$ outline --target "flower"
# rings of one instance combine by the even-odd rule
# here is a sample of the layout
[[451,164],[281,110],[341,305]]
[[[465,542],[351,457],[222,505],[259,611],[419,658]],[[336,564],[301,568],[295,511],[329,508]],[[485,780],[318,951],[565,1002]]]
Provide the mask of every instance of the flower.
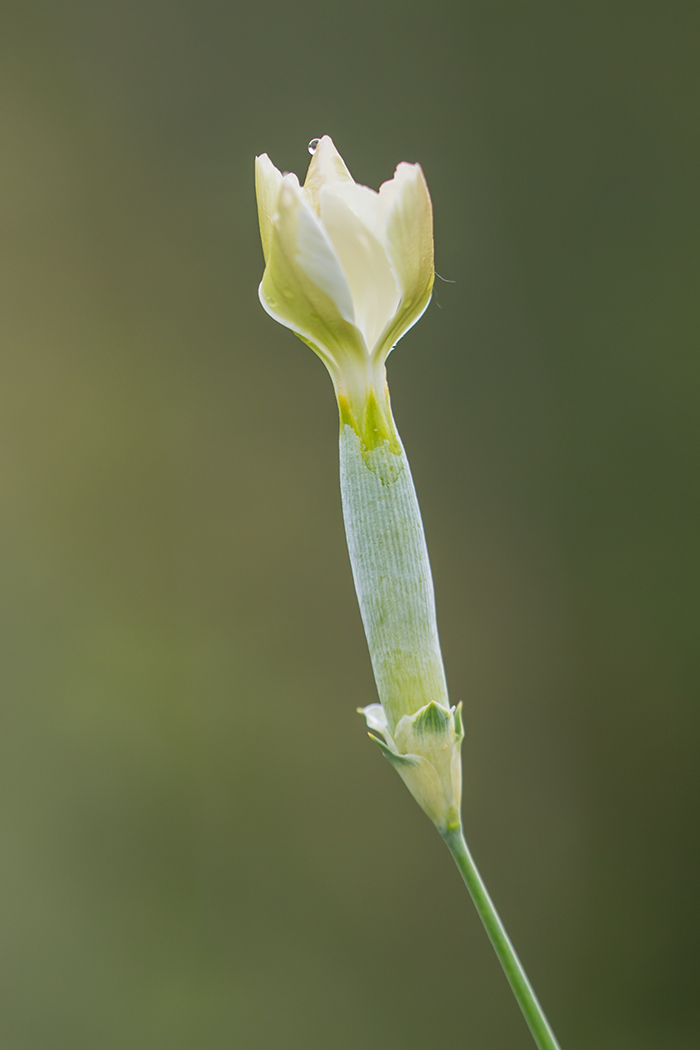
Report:
[[333,380],[343,422],[351,424],[367,449],[395,438],[386,389],[384,363],[393,346],[420,317],[430,301],[434,278],[431,200],[420,164],[399,163],[393,178],[381,186],[378,192],[355,182],[329,136],[322,137],[316,146],[303,188],[294,174],[282,174],[265,154],[256,158],[256,183],[261,237],[266,265],[259,292],[262,305],[272,317],[293,331],[322,358]]
[[420,164],[400,163],[393,177],[376,191],[355,182],[329,136],[317,141],[303,187],[295,174],[282,174],[265,154],[256,158],[256,183],[261,237],[266,265],[259,292],[263,307],[276,320],[292,330],[322,358],[332,378],[340,410],[340,483],[348,550],[380,701],[362,709],[372,736],[442,834],[460,826],[462,709],[450,706],[438,636],[432,578],[421,518],[408,462],[392,418],[384,362],[400,337],[418,320],[429,304],[434,280],[432,204]]

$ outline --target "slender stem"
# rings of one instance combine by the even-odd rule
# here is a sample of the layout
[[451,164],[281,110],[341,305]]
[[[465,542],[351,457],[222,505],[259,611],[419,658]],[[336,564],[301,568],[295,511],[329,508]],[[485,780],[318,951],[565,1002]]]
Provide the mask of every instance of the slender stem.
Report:
[[559,1045],[488,892],[469,850],[461,826],[443,832],[443,837],[461,874],[514,994],[539,1050],[561,1050]]

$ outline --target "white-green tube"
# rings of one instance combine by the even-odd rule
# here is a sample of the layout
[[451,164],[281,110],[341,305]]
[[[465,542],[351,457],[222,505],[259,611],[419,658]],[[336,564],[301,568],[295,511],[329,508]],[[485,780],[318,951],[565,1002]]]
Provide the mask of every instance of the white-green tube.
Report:
[[383,740],[374,736],[419,803],[442,831],[458,825],[461,790],[461,717],[450,707],[438,635],[433,584],[420,511],[406,454],[397,433],[368,452],[353,426],[343,423],[340,435],[340,480],[344,520],[351,565],[380,701],[363,709],[370,728],[382,734]]
[[340,483],[346,536],[354,580],[379,696],[392,734],[403,715],[412,714],[432,701],[449,708],[448,694],[438,636],[433,585],[422,520],[408,461],[402,445],[397,455],[384,445],[365,454],[355,429],[345,423],[340,433]]

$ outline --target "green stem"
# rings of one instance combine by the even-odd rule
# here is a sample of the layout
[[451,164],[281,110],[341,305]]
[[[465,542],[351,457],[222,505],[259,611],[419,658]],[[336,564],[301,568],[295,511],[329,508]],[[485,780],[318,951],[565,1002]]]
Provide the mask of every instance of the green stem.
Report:
[[507,933],[468,848],[461,826],[441,832],[443,837],[462,876],[494,949],[539,1050],[561,1050],[559,1045]]

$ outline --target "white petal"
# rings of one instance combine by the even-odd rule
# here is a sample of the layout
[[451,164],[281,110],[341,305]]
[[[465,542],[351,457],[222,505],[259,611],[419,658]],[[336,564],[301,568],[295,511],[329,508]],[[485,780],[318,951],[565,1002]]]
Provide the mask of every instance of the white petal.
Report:
[[[373,349],[380,336],[394,315],[400,301],[399,290],[384,246],[348,204],[346,194],[337,192],[334,185],[321,187],[319,196],[321,220],[341,264],[352,294],[355,323],[363,333],[369,352]],[[343,189],[361,190],[366,188],[345,184]],[[365,194],[355,195],[356,203],[360,197],[366,199]]]
[[294,174],[283,177],[279,200],[280,213],[286,210],[297,212],[296,250],[295,255],[296,261],[310,281],[332,300],[342,317],[350,323],[354,323],[355,317],[350,287],[329,237],[315,214],[308,205]]
[[265,260],[269,258],[272,235],[272,228],[277,210],[277,206],[282,177],[281,173],[270,160],[266,153],[256,158],[255,167],[255,180],[261,238]]
[[362,709],[361,712],[365,716],[367,725],[370,729],[383,734],[388,734],[388,729],[387,718],[381,703],[374,703]]
[[432,208],[428,188],[420,165],[403,162],[398,165],[393,179],[380,186],[379,195],[387,215],[386,243],[403,298],[414,298],[432,281],[433,269],[433,247]]
[[386,247],[401,295],[401,302],[394,321],[386,330],[381,341],[375,348],[375,357],[383,360],[397,341],[420,317],[429,304],[434,278],[433,255],[432,207],[427,185],[420,165],[403,163],[397,167],[394,178],[380,187],[379,196],[387,210]]
[[287,175],[282,179],[277,210],[272,228],[270,252],[260,289],[261,301],[269,314],[301,336],[323,359],[336,382],[344,371],[351,373],[357,369],[364,376],[367,359],[367,349],[362,334],[347,316],[352,317],[352,302],[349,287],[330,243],[315,214],[310,208],[295,176]]
[[380,243],[385,243],[388,210],[387,202],[381,198],[378,192],[370,188],[356,183],[338,182],[328,188],[342,199],[355,215]]

